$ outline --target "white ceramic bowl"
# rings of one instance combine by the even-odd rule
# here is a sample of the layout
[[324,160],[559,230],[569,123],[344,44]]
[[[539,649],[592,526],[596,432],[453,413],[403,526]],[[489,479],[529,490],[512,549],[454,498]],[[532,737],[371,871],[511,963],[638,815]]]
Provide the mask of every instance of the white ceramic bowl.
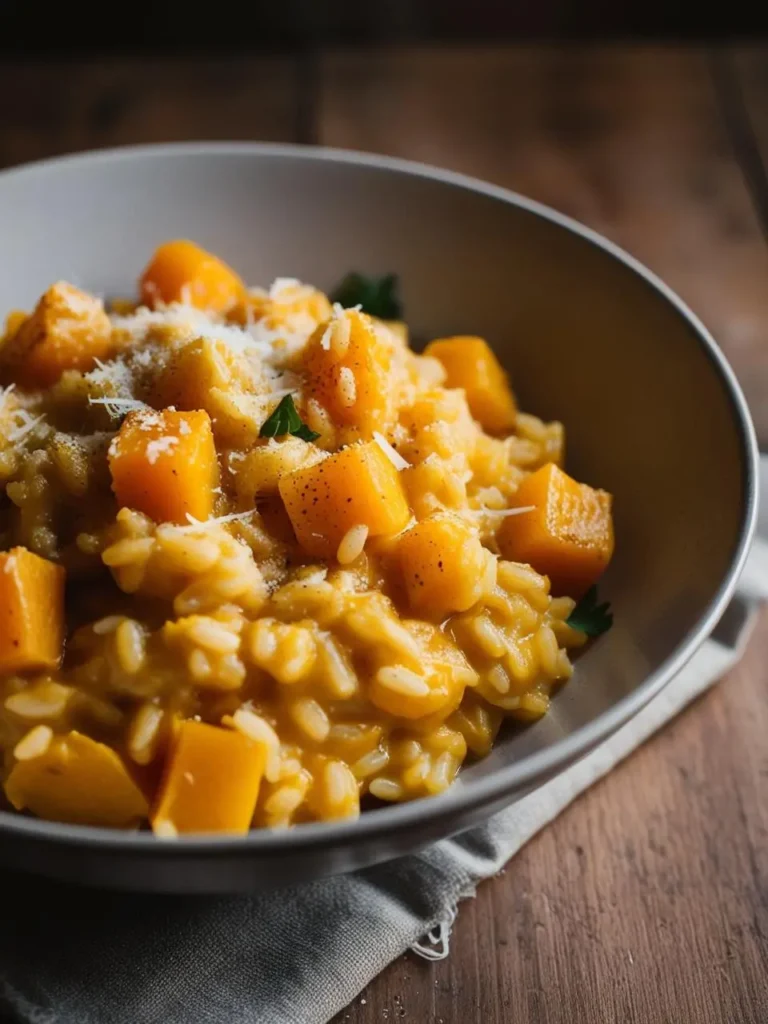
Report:
[[511,373],[524,409],[566,423],[569,468],[578,476],[614,492],[617,535],[616,554],[603,588],[614,604],[615,627],[579,660],[575,677],[556,697],[550,714],[533,726],[504,730],[491,756],[465,769],[451,791],[439,797],[369,812],[358,821],[305,825],[283,832],[256,831],[245,837],[158,842],[153,836],[65,826],[0,813],[0,860],[50,875],[139,889],[206,891],[242,890],[347,870],[402,854],[465,828],[555,775],[621,726],[661,689],[704,639],[728,603],[756,521],[756,445],[747,409],[733,374],[711,336],[675,295],[643,267],[595,233],[518,195],[461,176],[386,158],[288,146],[228,144],[194,144],[101,152],[36,164],[0,174],[0,218],[4,241],[0,279],[0,313],[31,306],[50,281],[62,278],[101,294],[132,294],[137,273],[160,240],[190,237],[229,261],[252,284],[286,274],[329,288],[349,270],[400,273],[409,323],[418,338],[465,332],[487,336]]

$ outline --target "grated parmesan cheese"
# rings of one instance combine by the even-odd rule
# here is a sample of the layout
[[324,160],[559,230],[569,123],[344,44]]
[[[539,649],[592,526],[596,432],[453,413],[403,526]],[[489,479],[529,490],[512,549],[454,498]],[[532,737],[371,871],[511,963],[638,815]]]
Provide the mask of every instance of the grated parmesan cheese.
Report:
[[140,369],[149,369],[157,362],[159,353],[157,346],[149,345],[144,348],[137,350],[131,350],[127,353],[127,357],[130,358],[131,366]]
[[232,513],[223,516],[210,518],[206,520],[197,520],[191,514],[187,513],[188,525],[175,527],[176,530],[190,531],[226,523],[246,520],[257,513],[258,509],[255,508],[244,512]]
[[284,291],[304,288],[301,281],[295,278],[289,277],[277,277],[270,287],[268,294],[271,300],[276,300]]
[[266,356],[270,351],[268,343],[253,330],[245,330],[237,326],[218,323],[203,311],[180,303],[173,303],[157,309],[141,307],[133,314],[111,317],[113,328],[124,331],[128,334],[135,345],[141,345],[147,341],[154,328],[174,329],[182,334],[179,341],[201,338],[221,342],[234,352],[244,355],[259,349]]
[[101,309],[103,309],[103,302],[99,296],[86,293],[77,287],[66,281],[58,281],[52,287],[61,293],[66,303],[67,312],[73,314],[76,319],[93,315],[94,299]]
[[133,383],[132,375],[128,366],[119,358],[106,363],[98,359],[95,359],[96,368],[89,371],[85,376],[86,380],[97,385],[110,385],[129,393]]
[[8,433],[7,437],[12,444],[16,444],[22,440],[34,430],[45,418],[41,415],[33,418],[28,411],[23,409],[18,409],[13,411],[12,416],[18,423]]
[[178,443],[179,439],[175,436],[169,435],[149,442],[146,449],[147,462],[152,465],[156,463],[161,454],[169,454]]
[[336,319],[340,318],[348,311],[362,312],[362,304],[359,303],[353,306],[345,308],[338,302],[333,302],[333,315]]
[[380,432],[373,431],[373,439],[397,470],[400,471],[410,467],[410,463],[401,455],[396,450]]
[[93,398],[89,396],[87,401],[92,405],[103,405],[108,414],[116,418],[130,411],[146,411],[150,409],[148,405],[140,400],[131,398],[105,397]]
[[478,509],[466,510],[472,515],[495,515],[501,517],[508,517],[530,512],[535,510],[536,506],[530,505],[504,509],[496,509],[487,507],[483,507]]
[[15,384],[11,383],[7,388],[0,388],[0,410],[1,412],[9,395],[13,392],[15,388]]
[[278,359],[283,360],[295,354],[304,347],[317,325],[316,320],[304,311],[291,314],[279,328],[271,328],[265,320],[259,320],[248,326],[247,333],[256,344],[260,353],[273,362]]

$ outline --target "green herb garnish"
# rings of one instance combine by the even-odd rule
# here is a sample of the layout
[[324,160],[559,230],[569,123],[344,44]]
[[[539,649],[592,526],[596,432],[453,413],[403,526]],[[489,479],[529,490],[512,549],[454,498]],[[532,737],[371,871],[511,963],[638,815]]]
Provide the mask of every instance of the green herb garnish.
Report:
[[311,443],[321,435],[313,431],[302,421],[295,407],[292,395],[288,394],[283,397],[277,406],[261,427],[260,432],[261,437],[271,438],[290,434]]
[[312,442],[319,438],[320,434],[314,431],[307,425],[302,422],[301,426],[298,429],[291,432],[293,436],[297,437],[307,442]]
[[613,615],[611,611],[609,602],[598,604],[597,586],[592,586],[578,603],[566,620],[567,625],[586,634],[591,637],[598,637],[610,629],[613,623]]
[[360,306],[363,312],[384,320],[398,320],[402,318],[403,310],[402,304],[397,294],[398,284],[397,274],[389,274],[379,277],[370,277],[353,272],[346,276],[331,296],[332,301],[337,302],[345,308]]

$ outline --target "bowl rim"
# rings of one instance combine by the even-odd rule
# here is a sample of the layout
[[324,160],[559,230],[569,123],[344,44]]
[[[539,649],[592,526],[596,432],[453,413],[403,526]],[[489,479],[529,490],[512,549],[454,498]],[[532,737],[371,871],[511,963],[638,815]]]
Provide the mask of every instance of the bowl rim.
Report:
[[335,163],[374,169],[429,180],[479,194],[517,207],[574,234],[628,267],[675,310],[688,324],[723,385],[731,405],[741,448],[744,476],[740,530],[727,571],[700,620],[680,640],[674,651],[632,692],[572,734],[487,776],[451,787],[442,794],[369,811],[357,819],[301,824],[289,830],[255,829],[242,836],[190,836],[178,841],[160,841],[150,832],[140,833],[38,820],[0,810],[0,832],[59,845],[94,848],[99,850],[171,858],[293,854],[373,840],[415,825],[448,819],[477,804],[487,806],[514,791],[534,787],[590,751],[634,716],[678,673],[713,629],[731,597],[748,554],[757,523],[759,454],[755,431],[744,395],[732,368],[703,322],[669,286],[637,259],[593,229],[544,204],[506,188],[463,174],[415,161],[352,150],[287,143],[198,141],[105,148],[43,159],[0,171],[0,189],[15,178],[34,177],[95,164],[112,164],[175,157],[250,157],[260,159],[288,159],[313,163]]

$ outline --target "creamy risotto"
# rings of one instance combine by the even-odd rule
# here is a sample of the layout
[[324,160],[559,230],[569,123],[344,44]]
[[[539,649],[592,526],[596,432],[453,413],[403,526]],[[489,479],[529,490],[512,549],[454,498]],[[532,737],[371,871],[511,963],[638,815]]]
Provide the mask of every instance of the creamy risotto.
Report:
[[552,691],[572,675],[570,652],[611,623],[606,607],[597,605],[593,586],[612,556],[611,496],[572,479],[563,471],[563,427],[518,411],[509,381],[485,339],[446,336],[412,352],[390,278],[377,281],[350,275],[335,302],[313,287],[282,277],[267,290],[246,287],[231,268],[190,242],[175,241],[160,246],[140,279],[138,301],[111,304],[61,281],[50,286],[31,313],[11,313],[0,349],[0,744],[5,807],[51,820],[123,828],[150,826],[158,836],[226,832],[356,816],[364,806],[437,794],[449,787],[465,760],[487,754],[505,717],[528,722],[546,713]]

